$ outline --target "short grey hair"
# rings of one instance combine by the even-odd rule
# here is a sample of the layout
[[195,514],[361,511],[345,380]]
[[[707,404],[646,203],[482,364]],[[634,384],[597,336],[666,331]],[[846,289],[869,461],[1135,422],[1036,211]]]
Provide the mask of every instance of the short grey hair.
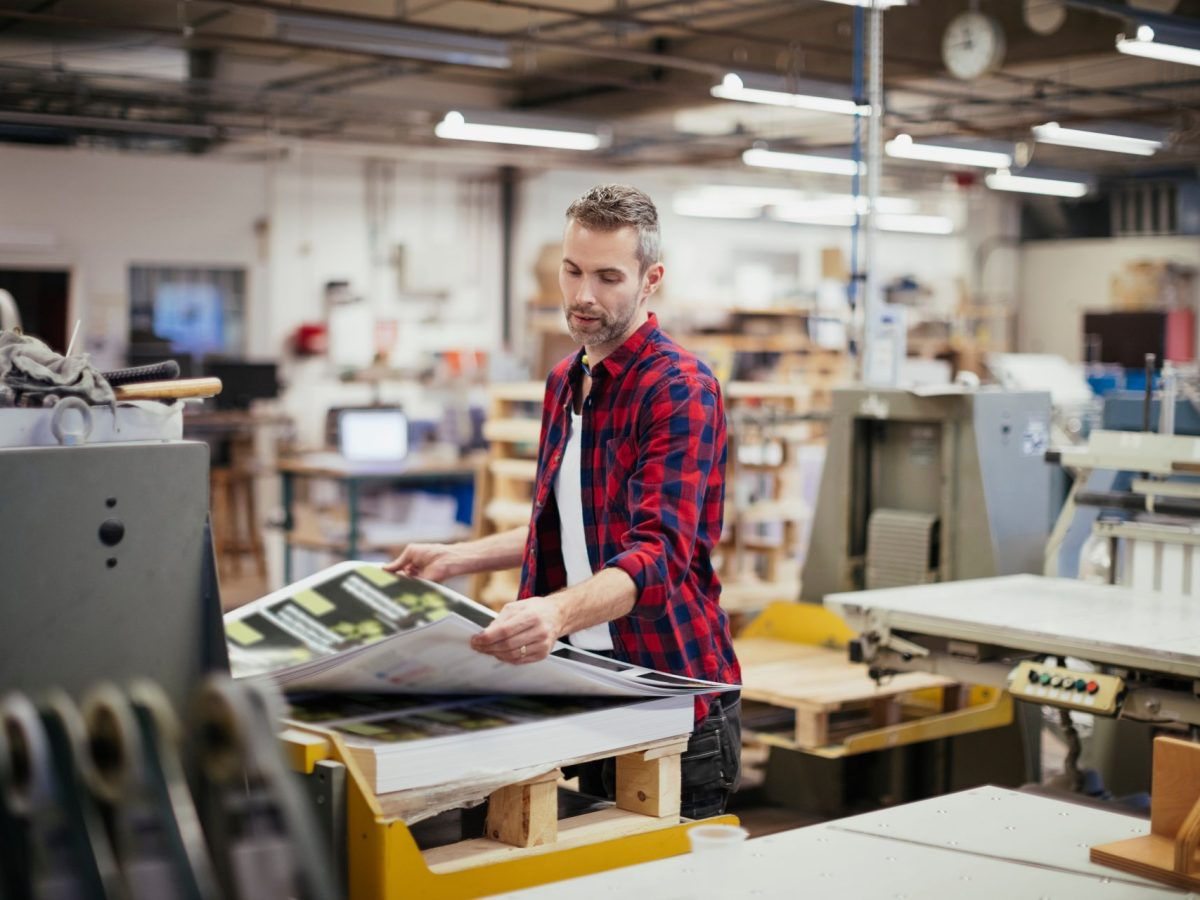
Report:
[[572,203],[566,213],[567,219],[576,221],[592,230],[605,232],[614,231],[627,226],[636,228],[638,235],[637,257],[641,274],[659,261],[661,241],[657,209],[650,197],[641,190],[628,185],[608,184],[594,187]]

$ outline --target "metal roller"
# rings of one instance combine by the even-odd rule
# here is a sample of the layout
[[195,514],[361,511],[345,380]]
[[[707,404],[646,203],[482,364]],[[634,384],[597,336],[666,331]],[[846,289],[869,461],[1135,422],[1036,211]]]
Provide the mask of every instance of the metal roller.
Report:
[[[81,715],[73,700],[61,689],[52,689],[45,694],[38,706],[38,714],[49,745],[54,785],[53,792],[60,834],[47,836],[46,848],[58,850],[61,860],[47,872],[43,896],[58,898],[127,898],[126,893],[111,842],[89,788],[97,779],[88,746],[87,732]],[[43,836],[35,834],[34,841],[36,850]]]
[[126,692],[109,683],[95,686],[83,700],[83,715],[88,727],[94,789],[102,802],[130,900],[208,900],[219,896],[199,822],[178,756],[181,731],[176,717],[163,691],[151,682],[137,682]]
[[274,730],[279,704],[276,694],[247,682],[235,682],[225,675],[208,678],[199,690],[193,709],[193,726],[202,776],[207,783],[205,830],[213,841],[218,874],[227,896],[241,900],[264,900],[296,896],[304,900],[331,900],[339,896],[329,851],[323,842],[312,811],[295,778],[286,765]]

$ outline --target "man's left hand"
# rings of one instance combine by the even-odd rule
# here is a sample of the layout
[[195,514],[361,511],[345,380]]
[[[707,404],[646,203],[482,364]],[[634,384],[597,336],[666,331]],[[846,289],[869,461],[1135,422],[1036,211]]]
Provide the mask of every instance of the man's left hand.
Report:
[[511,602],[502,607],[494,622],[482,632],[471,639],[471,648],[506,662],[520,664],[540,661],[549,655],[555,642],[561,634],[563,625],[562,613],[557,602],[544,597],[532,597],[524,600]]

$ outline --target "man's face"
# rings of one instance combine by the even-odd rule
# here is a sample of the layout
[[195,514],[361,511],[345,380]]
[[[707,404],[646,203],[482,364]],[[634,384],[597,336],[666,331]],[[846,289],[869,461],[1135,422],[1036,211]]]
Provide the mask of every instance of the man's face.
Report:
[[656,264],[641,274],[637,257],[638,237],[636,228],[628,226],[611,231],[592,231],[574,220],[570,220],[564,234],[562,262],[559,277],[568,329],[573,339],[590,347],[617,346],[646,319],[646,300],[657,286],[662,274],[662,265]]

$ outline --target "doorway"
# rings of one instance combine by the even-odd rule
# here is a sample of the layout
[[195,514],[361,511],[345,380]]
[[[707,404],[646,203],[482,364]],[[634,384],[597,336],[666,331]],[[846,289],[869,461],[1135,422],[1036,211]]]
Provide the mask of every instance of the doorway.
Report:
[[70,272],[65,270],[10,269],[0,268],[0,288],[10,293],[15,301],[20,314],[23,333],[39,338],[58,353],[65,354],[69,338],[68,323]]

